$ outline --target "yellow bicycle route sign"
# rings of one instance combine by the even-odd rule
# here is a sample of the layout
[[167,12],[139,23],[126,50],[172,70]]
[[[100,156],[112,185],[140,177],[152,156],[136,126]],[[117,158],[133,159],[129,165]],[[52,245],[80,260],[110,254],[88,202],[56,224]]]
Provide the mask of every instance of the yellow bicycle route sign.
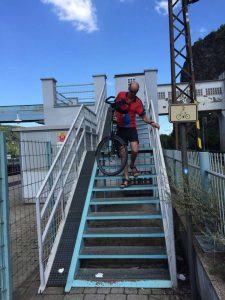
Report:
[[197,106],[195,103],[192,103],[188,104],[171,104],[169,107],[169,121],[172,122],[180,122],[184,123],[189,122],[196,122],[198,118]]

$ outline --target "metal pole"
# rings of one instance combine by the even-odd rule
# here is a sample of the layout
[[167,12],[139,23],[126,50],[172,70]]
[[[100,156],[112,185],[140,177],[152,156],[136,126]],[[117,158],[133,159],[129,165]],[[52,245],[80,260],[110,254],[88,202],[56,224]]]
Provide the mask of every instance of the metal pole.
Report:
[[188,6],[187,0],[182,0],[184,24],[185,30],[185,38],[186,46],[187,58],[188,68],[188,72],[190,75],[190,80],[189,78],[190,86],[190,98],[192,103],[194,103],[196,99],[195,80],[194,69],[193,62],[193,58],[191,42],[190,27],[189,23]]
[[192,300],[196,300],[197,298],[196,276],[195,273],[194,251],[193,246],[193,236],[192,219],[190,202],[189,187],[189,173],[188,166],[187,147],[186,126],[186,124],[181,122],[180,127],[180,134],[181,146],[182,166],[183,184],[184,194],[184,198],[186,205],[186,227],[187,233],[188,255],[188,261],[190,277],[191,290]]
[[[169,20],[169,24],[170,44],[170,51],[171,69],[172,93],[172,102],[173,104],[176,103],[176,75],[175,60],[175,56],[174,37],[174,26],[173,21],[174,23],[173,12],[173,1],[171,0],[168,1]],[[179,128],[178,124],[174,124],[173,127],[173,128],[175,132],[175,149],[178,150],[179,148]]]
[[[177,1],[169,0],[168,3],[169,15],[170,37],[171,72],[172,90],[172,103],[176,103],[180,93],[189,99],[193,104],[195,101],[195,79],[194,74],[190,32],[188,12],[188,4],[192,3],[187,0],[181,0],[182,7],[180,9]],[[180,137],[179,135],[182,159],[182,166],[183,184],[186,207],[186,219],[188,246],[188,260],[190,276],[192,299],[195,300],[197,296],[195,274],[195,268],[193,252],[193,243],[192,220],[190,205],[188,170],[187,143],[186,123],[179,124],[180,132]],[[188,85],[183,89],[178,86],[176,82],[181,73],[181,70],[176,74],[176,68],[181,68],[181,63],[178,59],[185,59],[187,64],[186,74],[188,75]],[[176,150],[178,147],[178,131],[175,130],[176,140]],[[184,39],[183,47],[180,47],[177,41],[181,39]],[[186,55],[183,54],[183,50],[186,50]],[[176,29],[177,35],[175,36],[174,32]],[[188,86],[190,89],[190,93],[188,93]],[[179,26],[175,25],[178,21]],[[178,128],[178,125],[173,126]],[[178,89],[178,96],[176,92]]]
[[202,136],[203,150],[204,152],[206,150],[206,146],[205,133],[205,117],[202,117]]
[[1,283],[0,290],[0,299],[2,295],[4,300],[12,300],[12,270],[11,259],[10,238],[9,213],[9,208],[8,185],[8,181],[7,162],[6,147],[6,143],[5,134],[2,132],[0,132],[0,285]]

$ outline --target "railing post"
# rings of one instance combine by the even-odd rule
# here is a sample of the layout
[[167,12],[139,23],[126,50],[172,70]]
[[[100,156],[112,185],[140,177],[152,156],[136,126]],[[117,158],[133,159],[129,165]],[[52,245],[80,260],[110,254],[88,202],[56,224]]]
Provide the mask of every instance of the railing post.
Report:
[[207,170],[211,169],[210,168],[209,152],[199,152],[200,169],[201,181],[202,187],[204,191],[207,191],[209,187],[208,184],[208,175]]
[[147,69],[145,70],[144,71],[145,84],[146,88],[145,91],[147,94],[147,99],[150,99],[146,101],[148,101],[151,99],[152,99],[152,103],[154,106],[155,117],[155,121],[158,122],[159,119],[158,114],[158,107],[157,88],[157,74],[158,70],[156,69]]
[[92,76],[94,81],[95,100],[95,106],[94,110],[96,113],[96,109],[98,106],[98,101],[102,100],[100,98],[102,90],[102,89],[104,86],[106,82],[107,76],[104,74],[100,74],[102,75],[94,75]]
[[8,180],[6,148],[5,134],[2,132],[0,132],[0,299],[11,300],[12,298],[12,271],[11,266],[10,238],[9,217],[9,208],[8,185]]
[[42,89],[44,104],[43,102],[44,108],[44,117],[45,125],[48,125],[53,122],[54,123],[52,119],[54,118],[52,115],[52,111],[56,104],[56,83],[57,83],[56,79],[52,78],[43,78],[41,79],[42,83]]
[[39,256],[39,268],[40,280],[40,284],[39,293],[40,293],[44,290],[45,284],[44,263],[43,265],[43,250],[42,235],[41,218],[41,217],[40,199],[36,198],[36,211],[37,229],[38,242],[38,246],[39,252],[38,250]]

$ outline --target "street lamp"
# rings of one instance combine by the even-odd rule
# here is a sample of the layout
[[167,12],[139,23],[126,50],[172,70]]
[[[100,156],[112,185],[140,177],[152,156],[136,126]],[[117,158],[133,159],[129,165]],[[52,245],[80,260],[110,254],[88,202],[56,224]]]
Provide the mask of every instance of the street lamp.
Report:
[[17,123],[19,123],[23,121],[19,118],[19,114],[17,112],[16,117],[16,119],[14,121]]

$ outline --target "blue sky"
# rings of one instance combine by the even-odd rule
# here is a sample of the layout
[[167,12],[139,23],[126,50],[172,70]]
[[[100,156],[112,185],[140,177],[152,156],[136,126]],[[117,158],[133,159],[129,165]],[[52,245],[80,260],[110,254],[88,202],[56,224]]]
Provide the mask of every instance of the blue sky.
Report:
[[[54,77],[61,84],[91,83],[93,74],[106,74],[108,78],[109,94],[113,94],[113,78],[115,74],[138,72],[151,68],[158,69],[158,83],[170,83],[169,33],[168,24],[168,16],[165,8],[168,1],[160,0],[20,0],[0,0],[0,58],[1,62],[0,83],[0,105],[33,104],[42,103],[41,83],[39,78]],[[225,23],[225,0],[201,0],[190,7],[190,23],[193,42],[206,35]]]

